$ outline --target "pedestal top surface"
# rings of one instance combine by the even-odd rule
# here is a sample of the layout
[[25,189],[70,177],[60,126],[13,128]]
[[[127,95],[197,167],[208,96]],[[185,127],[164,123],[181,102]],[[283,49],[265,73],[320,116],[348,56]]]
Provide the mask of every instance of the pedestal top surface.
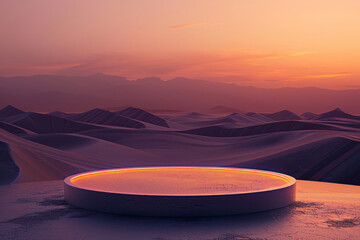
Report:
[[256,170],[225,168],[197,167],[163,167],[161,168],[116,169],[86,173],[74,176],[70,179],[71,183],[78,187],[98,191],[118,193],[145,195],[173,195],[175,196],[210,195],[235,194],[253,192],[264,191],[284,187],[293,180],[285,175],[264,171]]

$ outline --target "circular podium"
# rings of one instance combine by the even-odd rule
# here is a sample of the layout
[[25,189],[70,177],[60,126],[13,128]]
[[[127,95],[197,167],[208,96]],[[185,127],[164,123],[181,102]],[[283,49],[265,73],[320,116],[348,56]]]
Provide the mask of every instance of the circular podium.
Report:
[[296,193],[296,180],[290,176],[274,172],[251,169],[216,167],[145,167],[143,168],[122,168],[87,172],[67,177],[64,181],[64,192],[65,200],[70,204],[82,208],[99,211],[127,215],[154,216],[209,216],[232,215],[264,211],[286,206],[295,201]]

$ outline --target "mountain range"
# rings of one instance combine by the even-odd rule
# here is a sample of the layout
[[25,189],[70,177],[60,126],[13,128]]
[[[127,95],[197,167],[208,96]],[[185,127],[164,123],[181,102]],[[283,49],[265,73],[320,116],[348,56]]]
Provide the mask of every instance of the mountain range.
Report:
[[288,88],[268,89],[202,80],[183,78],[179,77],[165,81],[155,77],[146,78],[130,81],[122,77],[99,74],[88,76],[67,76],[43,75],[12,77],[0,77],[0,108],[12,104],[28,111],[48,112],[54,109],[67,112],[81,112],[95,107],[105,109],[121,109],[129,106],[133,106],[147,110],[168,109],[174,111],[222,113],[237,110],[236,112],[259,112],[268,113],[288,109],[299,114],[307,111],[315,113],[326,112],[335,107],[339,107],[350,113],[356,114],[360,113],[360,89],[344,90],[331,90],[312,87],[302,88]]

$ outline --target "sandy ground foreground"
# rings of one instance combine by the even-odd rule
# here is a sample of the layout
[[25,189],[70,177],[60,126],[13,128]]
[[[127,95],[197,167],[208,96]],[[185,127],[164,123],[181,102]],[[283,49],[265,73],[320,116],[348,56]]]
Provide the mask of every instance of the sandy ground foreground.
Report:
[[179,218],[160,218],[123,216],[98,213],[72,207],[65,203],[63,199],[63,181],[49,181],[45,182],[29,183],[0,187],[0,239],[137,239],[166,240],[191,239],[222,240],[241,239],[360,239],[360,186],[304,181],[298,181],[297,188],[297,201],[288,207],[266,212],[245,215],[225,217]]

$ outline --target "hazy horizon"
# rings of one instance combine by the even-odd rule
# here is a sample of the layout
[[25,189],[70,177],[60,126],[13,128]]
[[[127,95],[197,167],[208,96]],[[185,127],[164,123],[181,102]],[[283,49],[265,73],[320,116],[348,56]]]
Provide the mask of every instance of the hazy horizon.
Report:
[[6,76],[0,75],[0,78],[8,78],[25,77],[48,76],[74,77],[89,77],[99,75],[109,76],[113,77],[124,78],[128,81],[133,81],[153,79],[158,79],[164,82],[170,81],[174,79],[178,79],[180,78],[194,80],[206,81],[218,83],[230,84],[234,84],[238,86],[247,87],[261,88],[266,89],[272,89],[293,88],[297,89],[306,88],[315,88],[327,90],[333,90],[337,91],[346,90],[360,90],[360,86],[348,86],[343,88],[335,89],[317,86],[308,85],[302,86],[256,86],[240,82],[228,82],[226,81],[222,82],[210,77],[211,78],[192,78],[181,76],[177,76],[170,78],[163,78],[159,76],[147,76],[136,78],[129,78],[123,75],[108,74],[101,72],[96,72],[98,73],[77,75],[71,74],[67,74],[45,73],[17,75]]
[[58,110],[68,112],[77,112],[97,108],[116,108],[128,106],[138,107],[146,109],[168,109],[173,110],[202,112],[219,105],[245,112],[275,112],[287,109],[299,114],[306,112],[323,113],[338,107],[349,113],[359,114],[360,104],[360,89],[333,90],[311,87],[305,88],[263,88],[210,81],[185,78],[176,78],[166,81],[153,77],[131,81],[121,77],[99,74],[95,75],[83,76],[39,75],[23,77],[0,78],[0,108],[10,104],[27,110],[44,112]]

